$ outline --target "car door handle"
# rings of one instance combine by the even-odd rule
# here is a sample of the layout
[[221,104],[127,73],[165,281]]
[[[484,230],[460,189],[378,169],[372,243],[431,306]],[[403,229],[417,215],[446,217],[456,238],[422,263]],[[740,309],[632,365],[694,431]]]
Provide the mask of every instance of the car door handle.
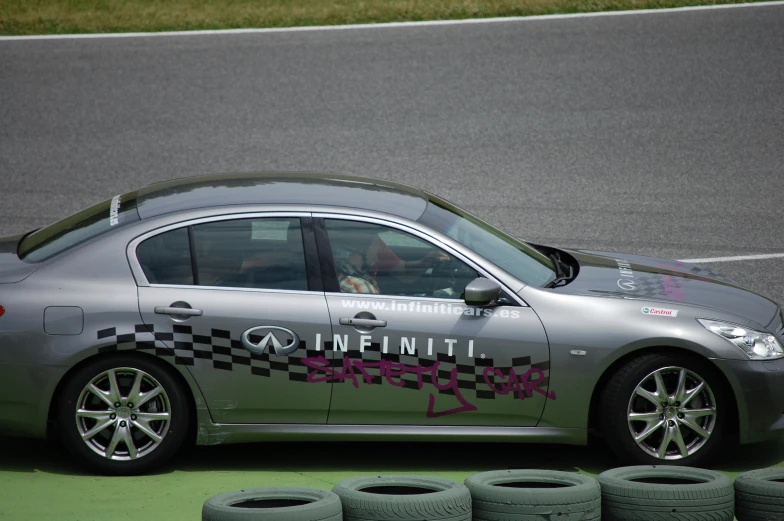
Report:
[[157,306],[153,309],[156,314],[176,315],[189,316],[201,316],[203,313],[203,311],[199,309],[176,307]]
[[364,327],[386,327],[388,321],[382,320],[373,319],[357,318],[340,318],[338,322],[342,325],[346,325]]

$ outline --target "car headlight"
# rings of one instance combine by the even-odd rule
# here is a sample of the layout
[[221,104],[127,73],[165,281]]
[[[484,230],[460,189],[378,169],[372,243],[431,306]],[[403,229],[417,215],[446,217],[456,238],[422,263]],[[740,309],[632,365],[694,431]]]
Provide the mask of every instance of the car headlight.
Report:
[[735,324],[728,322],[704,319],[697,319],[701,324],[709,330],[727,340],[737,347],[752,359],[757,360],[768,360],[784,357],[784,349],[776,338],[771,334],[767,332],[754,330]]

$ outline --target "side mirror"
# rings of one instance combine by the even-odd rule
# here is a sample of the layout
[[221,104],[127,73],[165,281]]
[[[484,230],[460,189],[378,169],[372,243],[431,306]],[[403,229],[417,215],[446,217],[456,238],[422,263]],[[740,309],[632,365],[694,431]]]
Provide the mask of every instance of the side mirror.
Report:
[[497,301],[501,293],[501,286],[495,282],[485,278],[479,277],[470,282],[465,288],[464,298],[465,304],[484,306],[489,305]]

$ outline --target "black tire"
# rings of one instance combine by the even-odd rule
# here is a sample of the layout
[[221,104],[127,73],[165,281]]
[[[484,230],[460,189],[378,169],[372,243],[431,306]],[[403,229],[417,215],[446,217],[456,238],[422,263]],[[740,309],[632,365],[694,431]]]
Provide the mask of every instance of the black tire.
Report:
[[433,477],[421,476],[390,475],[352,478],[338,483],[332,490],[340,497],[343,506],[344,520],[349,521],[472,521],[472,505],[470,492],[464,484],[451,480]]
[[[70,376],[56,399],[58,431],[63,444],[80,465],[93,472],[111,475],[133,475],[145,473],[158,469],[173,457],[183,445],[191,418],[186,392],[161,363],[138,355],[124,354],[107,358],[97,359],[80,368]],[[125,410],[115,409],[115,423],[93,438],[95,450],[82,439],[76,417],[80,396],[87,385],[94,379],[109,370],[121,370],[118,382],[122,389],[128,390],[127,381],[133,383],[134,374],[145,373],[141,388],[151,390],[152,383],[161,387],[163,393],[147,401],[134,411],[138,414],[156,414],[169,411],[169,423],[151,421],[147,424],[163,439],[156,445],[152,438],[145,436],[135,423],[138,419],[131,407]],[[116,460],[107,458],[95,452],[102,445],[107,449],[111,441],[104,438],[120,429],[120,423],[127,412],[128,416],[122,428],[131,428],[132,435],[140,439],[140,455],[136,459]],[[93,392],[91,398],[95,403],[96,412],[106,410],[107,414],[113,409],[99,400]],[[127,444],[121,442],[118,446],[127,448]],[[88,424],[80,427],[84,429],[90,428]],[[109,380],[100,380],[99,384]]]
[[601,473],[597,477],[602,493],[602,520],[610,521],[733,521],[734,511],[734,487],[731,479],[725,475],[715,471],[685,467],[660,466],[634,466],[612,469]]
[[599,484],[594,478],[574,473],[557,471],[520,469],[514,470],[491,471],[475,474],[466,478],[465,483],[472,496],[474,521],[550,521],[554,518],[590,521],[601,519],[601,492]]
[[735,489],[735,515],[738,521],[784,521],[784,468],[770,468],[749,471],[737,477],[734,483]]
[[[729,425],[728,420],[733,414],[723,381],[717,370],[706,361],[694,356],[675,354],[646,354],[633,359],[618,369],[607,382],[600,397],[600,428],[609,447],[626,465],[677,465],[701,467],[711,460],[724,442]],[[635,388],[648,377],[646,385],[651,386],[655,380],[652,374],[666,368],[682,368],[686,370],[690,382],[696,382],[695,377],[703,380],[707,386],[684,408],[675,407],[674,403],[662,408],[661,420],[665,420],[665,424],[638,445],[633,437],[627,415]],[[699,418],[693,420],[706,426],[712,421],[710,436],[700,445],[698,432],[682,423],[680,414],[697,405],[711,405],[704,402],[712,401],[716,416]],[[670,452],[662,459],[646,451],[662,445],[666,429],[680,432],[687,447],[687,453],[685,457],[680,454],[675,441],[669,442]],[[634,400],[635,412],[644,412],[647,406],[653,413],[655,405],[638,395]],[[665,373],[668,390],[677,383],[677,371],[672,370]],[[633,422],[633,426],[640,434],[647,426],[642,422]],[[667,419],[665,412],[674,416]]]
[[268,487],[266,488],[247,489],[219,494],[206,500],[202,508],[202,521],[251,521],[261,519],[268,521],[343,521],[343,513],[340,498],[331,491],[317,489],[294,487]]

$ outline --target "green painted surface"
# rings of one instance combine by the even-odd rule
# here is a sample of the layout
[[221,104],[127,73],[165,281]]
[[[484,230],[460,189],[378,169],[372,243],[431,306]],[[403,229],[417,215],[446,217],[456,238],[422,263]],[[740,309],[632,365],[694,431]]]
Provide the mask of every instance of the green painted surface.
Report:
[[14,35],[215,29],[302,26],[475,18],[481,17],[543,15],[547,14],[660,8],[749,2],[749,0],[478,0],[431,0],[414,2],[407,0],[250,0],[125,0],[121,2],[108,0],[3,0],[0,4],[0,34]]
[[[436,476],[460,480],[475,472],[511,468],[537,468],[577,472],[593,475],[619,464],[603,449],[548,445],[485,443],[470,444],[422,443],[267,443],[197,448],[159,473],[136,477],[101,477],[81,473],[67,456],[41,442],[0,438],[0,520],[27,521],[120,521],[150,518],[171,521],[194,521],[200,519],[202,502],[213,495],[243,488],[270,486],[300,486],[329,489],[340,480],[360,475],[402,473]],[[784,441],[737,449],[721,458],[715,468],[734,477],[747,470],[784,465]]]

